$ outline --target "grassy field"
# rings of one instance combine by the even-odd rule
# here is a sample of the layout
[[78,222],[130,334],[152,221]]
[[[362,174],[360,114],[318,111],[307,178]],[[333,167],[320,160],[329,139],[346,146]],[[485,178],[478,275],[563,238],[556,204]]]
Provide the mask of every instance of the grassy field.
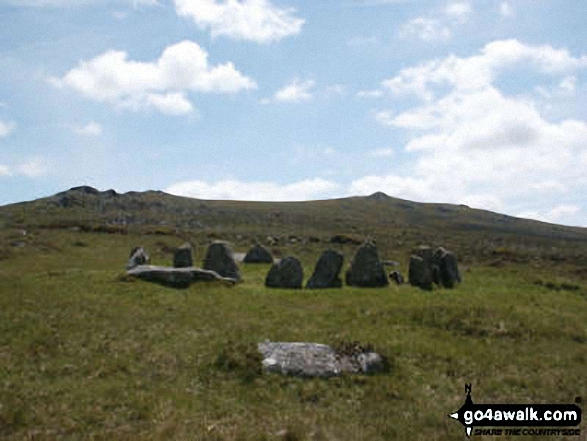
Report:
[[[142,282],[128,282],[120,279],[131,247],[145,245],[155,264],[171,264],[171,249],[185,241],[186,236],[117,234],[39,228],[29,230],[26,236],[14,229],[0,230],[0,438],[46,440],[52,439],[135,440],[451,440],[464,438],[463,427],[445,416],[463,404],[465,383],[473,383],[473,398],[479,402],[573,402],[576,396],[587,398],[587,284],[581,267],[569,263],[570,257],[548,265],[534,260],[512,263],[506,247],[483,264],[471,259],[462,284],[456,289],[425,292],[406,285],[375,289],[350,288],[315,291],[268,290],[262,285],[268,266],[241,265],[244,282],[234,287],[195,283],[187,290],[174,290]],[[348,341],[370,343],[391,361],[391,372],[367,377],[351,376],[329,379],[298,379],[260,373],[255,343],[267,339],[275,341],[312,341],[331,344]],[[324,245],[303,243],[282,246],[283,253],[300,256],[307,280]],[[382,248],[382,257],[400,260],[404,272],[409,252],[394,250],[392,241]],[[207,242],[194,236],[196,261],[201,262]],[[357,245],[336,245],[348,262]],[[236,251],[245,252],[248,244],[236,242]]]

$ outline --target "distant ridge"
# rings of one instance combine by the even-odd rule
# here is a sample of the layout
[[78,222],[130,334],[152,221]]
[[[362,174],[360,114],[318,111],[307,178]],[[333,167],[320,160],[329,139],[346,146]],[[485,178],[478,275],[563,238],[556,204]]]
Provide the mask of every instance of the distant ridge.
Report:
[[432,235],[457,233],[475,236],[508,234],[523,237],[539,237],[581,241],[587,241],[587,228],[570,227],[514,217],[484,210],[474,209],[464,205],[429,203],[421,203],[395,198],[379,191],[367,196],[358,196],[324,200],[297,202],[259,202],[206,200],[172,195],[161,191],[152,191],[119,193],[112,189],[101,191],[91,186],[81,185],[45,198],[0,207],[0,222],[5,225],[23,224],[45,226],[74,224],[81,221],[111,225],[142,226],[172,226],[177,229],[194,230],[243,227],[265,231],[280,229],[312,229],[328,232],[359,232],[368,236],[378,230],[388,230],[401,236],[401,230],[410,231],[417,229],[424,235]]

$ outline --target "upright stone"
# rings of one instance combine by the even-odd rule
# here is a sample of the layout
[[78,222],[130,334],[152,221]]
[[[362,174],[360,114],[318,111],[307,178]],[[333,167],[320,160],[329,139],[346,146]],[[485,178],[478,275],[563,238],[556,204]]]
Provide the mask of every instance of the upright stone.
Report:
[[361,246],[355,255],[350,268],[346,273],[346,283],[351,286],[366,287],[382,287],[387,286],[389,282],[383,265],[379,258],[377,247],[373,244],[368,242]]
[[278,263],[274,264],[271,268],[266,277],[265,286],[273,288],[302,289],[303,279],[303,269],[299,260],[294,257],[290,256],[283,259]]
[[331,250],[326,250],[321,255],[316,265],[314,272],[306,285],[306,289],[329,288],[338,288],[342,287],[342,281],[339,275],[343,264],[344,258],[341,253]]
[[453,288],[457,282],[460,282],[461,280],[458,268],[458,261],[455,254],[441,247],[436,250],[434,257],[438,263],[439,273],[439,281],[441,285],[447,288]]
[[432,268],[430,262],[426,261],[422,257],[413,255],[410,260],[409,273],[409,282],[412,286],[416,286],[427,290],[431,290],[433,281]]
[[257,244],[249,250],[244,258],[244,263],[261,263],[265,264],[269,263],[273,263],[273,259],[271,253],[266,248],[261,245]]
[[146,253],[145,249],[141,247],[135,247],[131,252],[129,258],[126,268],[128,270],[135,268],[135,267],[147,264],[149,260],[149,256]]
[[240,281],[241,279],[239,270],[234,258],[233,250],[227,242],[219,241],[215,241],[209,246],[204,260],[203,267],[205,269],[214,271],[222,277],[234,279]]
[[192,248],[190,244],[187,243],[177,248],[174,253],[173,266],[176,268],[185,268],[192,267],[193,265]]

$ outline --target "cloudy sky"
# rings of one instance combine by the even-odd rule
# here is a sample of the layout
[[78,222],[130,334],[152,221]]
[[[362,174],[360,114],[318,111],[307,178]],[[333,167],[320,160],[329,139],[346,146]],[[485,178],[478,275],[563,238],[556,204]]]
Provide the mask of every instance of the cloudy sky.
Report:
[[0,204],[42,197],[81,184],[120,191],[156,189],[205,199],[304,200],[383,192],[396,197],[425,202],[464,203],[474,207],[563,224],[587,226],[587,2],[583,0],[5,0],[0,0]]

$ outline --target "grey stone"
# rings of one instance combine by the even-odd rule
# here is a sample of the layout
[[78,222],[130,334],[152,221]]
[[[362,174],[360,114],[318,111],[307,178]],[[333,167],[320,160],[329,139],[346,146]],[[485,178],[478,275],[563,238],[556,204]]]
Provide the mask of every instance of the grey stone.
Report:
[[346,283],[351,286],[368,287],[380,287],[387,286],[389,283],[386,273],[378,255],[377,247],[373,244],[368,242],[361,246],[355,255],[350,268],[346,273]]
[[192,282],[205,281],[217,281],[232,285],[236,283],[236,279],[224,278],[213,271],[199,269],[194,267],[186,268],[175,268],[145,265],[142,265],[127,271],[127,275],[139,278],[139,279],[160,284],[164,286],[176,288],[187,288]]
[[186,243],[180,247],[176,248],[174,253],[173,264],[174,268],[188,268],[193,266],[192,248],[190,244]]
[[273,263],[273,259],[271,254],[268,249],[258,244],[249,250],[244,258],[244,263],[258,263],[262,264]]
[[400,263],[396,261],[392,260],[383,260],[382,263],[384,266],[399,267],[400,265]]
[[441,247],[435,251],[434,256],[438,266],[439,280],[439,284],[447,288],[453,288],[457,282],[461,282],[461,278],[458,267],[458,261],[455,254]]
[[240,273],[234,257],[233,250],[227,242],[219,241],[215,241],[209,246],[204,260],[203,267],[205,269],[214,271],[223,277],[234,279],[240,282],[241,278]]
[[323,252],[317,263],[314,271],[306,286],[307,289],[325,288],[338,288],[342,287],[342,281],[339,275],[343,264],[344,258],[341,253],[329,249]]
[[397,271],[393,271],[389,274],[389,278],[397,284],[399,285],[404,283],[404,278],[400,271],[399,271],[395,270]]
[[328,345],[315,343],[295,342],[264,342],[258,344],[258,349],[263,357],[262,363],[265,370],[269,372],[300,377],[329,377],[338,376],[343,373],[362,374],[372,374],[382,371],[384,367],[383,359],[378,353],[368,352],[357,354],[341,354]]
[[303,281],[303,269],[299,260],[294,257],[290,256],[280,260],[279,262],[272,265],[266,277],[265,286],[273,288],[301,289]]
[[134,247],[130,254],[129,259],[125,269],[129,270],[138,266],[142,265],[146,265],[149,261],[149,257],[146,252],[144,248],[140,247]]
[[426,290],[431,290],[433,281],[432,267],[430,262],[425,260],[419,256],[411,256],[409,270],[409,283],[413,286],[419,287]]

